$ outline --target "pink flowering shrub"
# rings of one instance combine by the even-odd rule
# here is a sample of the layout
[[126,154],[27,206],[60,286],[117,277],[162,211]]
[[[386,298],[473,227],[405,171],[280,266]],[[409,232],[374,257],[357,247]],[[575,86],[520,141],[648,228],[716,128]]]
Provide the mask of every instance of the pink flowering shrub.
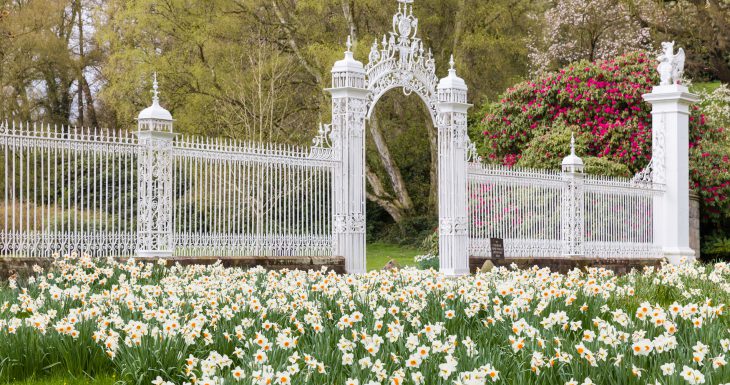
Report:
[[[652,86],[659,83],[655,60],[645,53],[631,53],[609,60],[576,63],[553,73],[547,73],[535,79],[520,83],[506,91],[499,102],[485,107],[483,111],[484,117],[479,127],[484,139],[480,146],[481,155],[489,162],[513,165],[519,162],[526,151],[534,158],[537,149],[546,166],[556,166],[569,149],[567,145],[548,149],[545,138],[555,126],[572,128],[582,144],[577,154],[585,159],[601,159],[602,163],[625,165],[631,175],[643,169],[651,159],[651,107],[640,95],[651,92]],[[693,106],[690,118],[690,168],[691,188],[701,194],[703,206],[703,223],[710,232],[728,221],[730,210],[728,199],[730,186],[727,133],[723,128],[708,126],[698,106]]]

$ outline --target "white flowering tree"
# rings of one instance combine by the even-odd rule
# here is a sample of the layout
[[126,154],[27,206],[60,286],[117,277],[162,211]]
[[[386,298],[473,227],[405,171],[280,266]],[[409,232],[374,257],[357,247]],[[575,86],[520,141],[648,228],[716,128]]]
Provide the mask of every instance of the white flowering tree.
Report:
[[622,53],[639,49],[651,49],[651,38],[648,28],[643,28],[633,16],[626,5],[616,0],[559,0],[554,7],[546,12],[543,26],[532,33],[528,42],[529,55],[533,71],[540,72],[572,62],[584,59],[591,61],[613,57]]

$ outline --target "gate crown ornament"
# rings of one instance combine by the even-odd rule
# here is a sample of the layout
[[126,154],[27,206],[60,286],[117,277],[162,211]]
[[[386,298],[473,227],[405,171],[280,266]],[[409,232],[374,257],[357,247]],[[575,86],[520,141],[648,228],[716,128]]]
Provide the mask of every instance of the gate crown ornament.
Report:
[[389,33],[389,37],[384,35],[382,41],[382,50],[378,45],[377,38],[373,43],[368,59],[370,59],[366,68],[370,73],[370,69],[381,63],[397,57],[397,67],[406,70],[411,70],[418,66],[431,70],[435,69],[435,63],[430,48],[426,55],[424,55],[424,48],[421,39],[417,37],[418,29],[418,20],[413,13],[413,0],[398,0],[398,12],[393,16],[392,23],[393,30]]
[[426,51],[421,39],[417,37],[418,29],[418,20],[413,13],[413,0],[398,0],[398,6],[397,11],[392,20],[392,31],[383,36],[380,46],[377,39],[374,41],[365,67],[367,88],[371,93],[368,113],[368,117],[373,113],[372,108],[382,96],[390,90],[396,88],[401,88],[405,95],[416,94],[422,99],[427,106],[434,122],[437,114],[436,106],[437,102],[436,87],[438,80],[435,74],[435,61],[430,50]]

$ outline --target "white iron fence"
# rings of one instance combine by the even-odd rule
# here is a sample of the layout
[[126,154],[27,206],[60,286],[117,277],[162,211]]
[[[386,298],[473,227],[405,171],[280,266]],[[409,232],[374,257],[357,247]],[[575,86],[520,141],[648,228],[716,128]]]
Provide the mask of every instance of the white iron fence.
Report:
[[[174,254],[187,256],[296,255],[316,256],[332,255],[332,174],[335,166],[330,149],[319,146],[307,148],[205,140],[200,138],[176,138],[172,143],[172,153],[160,152],[155,160],[158,164],[170,162],[173,182],[172,197],[158,196],[154,200],[170,199],[172,206],[171,240]],[[0,144],[3,148],[3,158],[0,162],[5,176],[2,190],[4,201],[0,227],[0,242],[3,256],[33,256],[44,257],[74,251],[82,251],[97,256],[133,256],[140,248],[139,220],[148,221],[139,215],[139,155],[145,150],[134,134],[45,125],[14,124],[0,122]]]
[[481,256],[490,256],[490,238],[504,238],[505,254],[511,256],[526,256],[535,257],[561,255],[561,213],[560,208],[563,185],[560,172],[527,170],[475,163],[469,163],[468,182],[470,255]]
[[626,179],[590,176],[578,173],[513,168],[470,162],[468,180],[470,256],[491,256],[490,238],[503,238],[505,256],[520,257],[555,257],[563,255],[581,255],[589,257],[605,258],[658,257],[661,253],[660,247],[654,244],[652,204],[654,195],[662,192],[653,189],[652,185]]
[[174,242],[177,255],[212,256],[246,255],[307,256],[332,255],[332,172],[334,164],[329,151],[313,153],[304,148],[251,143],[213,142],[189,138],[174,142],[174,181],[175,185],[174,216]]
[[99,131],[58,126],[0,123],[0,145],[3,149],[2,165],[4,176],[4,202],[0,228],[0,241],[3,256],[44,256],[76,250],[83,250],[95,255],[131,255],[136,251],[137,163],[137,139],[127,132]]
[[661,248],[655,244],[653,236],[653,195],[663,193],[653,189],[651,183],[637,183],[627,179],[598,176],[586,175],[583,182],[584,193],[584,241],[585,255],[600,257],[661,257]]

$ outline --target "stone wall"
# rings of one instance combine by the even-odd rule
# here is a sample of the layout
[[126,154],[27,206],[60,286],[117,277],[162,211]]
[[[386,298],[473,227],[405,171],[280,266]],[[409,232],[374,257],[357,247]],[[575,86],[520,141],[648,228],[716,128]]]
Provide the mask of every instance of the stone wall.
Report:
[[696,258],[700,258],[700,209],[700,196],[694,192],[690,192],[689,209],[689,247],[694,250]]
[[[257,266],[262,266],[267,269],[275,270],[288,269],[311,270],[320,270],[322,266],[341,274],[345,273],[345,261],[343,257],[259,257],[174,257],[169,259],[169,264],[194,265],[208,265],[220,261],[225,267],[234,267],[249,268]],[[34,265],[38,265],[44,268],[49,268],[51,260],[47,258],[30,258],[0,257],[0,280],[5,280],[11,275],[17,273],[21,278],[30,274]]]

